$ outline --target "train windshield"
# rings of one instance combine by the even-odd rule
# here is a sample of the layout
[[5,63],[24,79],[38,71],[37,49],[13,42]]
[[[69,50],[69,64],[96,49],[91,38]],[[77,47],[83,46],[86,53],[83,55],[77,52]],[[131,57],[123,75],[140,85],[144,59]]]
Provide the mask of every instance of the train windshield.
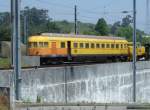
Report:
[[[136,47],[141,47],[141,43],[139,42],[137,42],[136,45]],[[133,44],[134,43],[130,42],[129,41],[128,46],[133,46]]]

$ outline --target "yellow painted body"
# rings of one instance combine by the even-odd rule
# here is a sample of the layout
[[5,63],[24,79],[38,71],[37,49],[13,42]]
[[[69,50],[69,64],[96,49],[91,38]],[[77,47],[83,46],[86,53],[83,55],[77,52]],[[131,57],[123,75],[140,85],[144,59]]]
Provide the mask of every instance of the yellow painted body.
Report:
[[[51,36],[46,35],[42,36],[31,36],[28,41],[29,43],[29,47],[28,51],[29,55],[47,56],[60,55],[66,56],[68,55],[68,51],[67,42],[69,41],[71,44],[71,55],[77,56],[78,55],[126,55],[130,57],[132,56],[132,46],[128,46],[129,42],[127,40],[123,39],[112,39],[111,37],[103,38],[97,39],[99,38],[94,38],[93,36],[86,38],[80,37],[80,35],[79,34],[77,38],[68,35],[67,37],[60,34],[60,36],[55,36],[55,34]],[[137,48],[137,55],[141,55],[145,54],[145,48],[143,47],[139,47],[141,48]],[[40,42],[47,42],[46,46],[40,46]],[[65,43],[64,44],[64,48],[61,47],[61,42]],[[87,42],[89,44],[89,48],[86,47]],[[33,45],[36,41],[37,45]],[[77,46],[75,48],[75,44],[76,42]],[[83,44],[81,49],[81,43]],[[91,46],[94,45],[94,47]],[[99,45],[99,47],[96,46]],[[108,45],[110,46],[107,46]],[[103,46],[105,47],[102,47]]]
[[[140,45],[140,43],[137,43],[136,50],[136,56],[139,57],[144,57],[145,55],[145,47]],[[132,60],[133,52],[133,46],[132,42],[129,42],[128,45],[129,52],[129,56]]]

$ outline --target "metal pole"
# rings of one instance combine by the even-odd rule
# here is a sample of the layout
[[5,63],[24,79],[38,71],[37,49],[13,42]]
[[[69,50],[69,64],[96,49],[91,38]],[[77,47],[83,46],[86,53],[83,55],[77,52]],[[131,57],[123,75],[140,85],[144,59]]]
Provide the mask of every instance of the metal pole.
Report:
[[[10,9],[11,15],[11,53],[13,53],[13,7],[14,9],[13,5],[13,1],[11,0],[11,11]],[[13,66],[13,54],[11,54],[11,66]]]
[[[14,26],[15,26],[14,16],[15,12],[14,13],[15,5],[15,1],[13,0],[11,0],[11,67],[14,67],[14,61],[15,57],[14,54],[15,50],[14,49],[15,42],[14,37],[15,39],[15,32],[14,34],[15,30],[14,32],[15,28]],[[12,110],[15,110],[15,72],[13,71],[11,83],[11,95],[12,93],[11,102],[12,103],[11,106]]]
[[75,4],[75,33],[77,36],[77,6]]
[[24,34],[23,43],[26,44],[27,44],[27,17],[28,16],[24,15]]
[[136,0],[133,0],[133,102],[136,102]]
[[145,31],[149,34],[150,33],[149,28],[150,28],[149,25],[150,18],[149,13],[150,12],[149,9],[149,0],[146,0],[146,26]]
[[15,0],[11,0],[11,35],[12,33],[11,38],[11,65],[14,69],[14,64],[15,66],[14,62],[15,56],[14,57],[15,51],[15,47],[14,49],[15,45],[15,35],[16,37],[15,30],[16,32],[15,23],[16,25],[15,21],[16,23],[15,18]]
[[14,27],[13,31],[15,32],[13,32],[14,42],[15,44],[13,48],[14,52],[13,57],[14,55],[14,66],[15,82],[15,90],[16,100],[20,100],[19,99],[20,94],[19,96],[20,91],[19,93],[20,87],[19,88],[20,84],[20,80],[19,76],[20,78],[21,68],[21,57],[20,42],[20,0],[14,0],[14,7],[15,5],[14,10],[14,17],[13,21],[14,23]]
[[24,35],[23,42],[26,46],[26,55],[28,55],[28,47],[27,49],[28,45],[28,18],[26,13],[24,11]]
[[67,67],[65,65],[65,102],[67,105]]

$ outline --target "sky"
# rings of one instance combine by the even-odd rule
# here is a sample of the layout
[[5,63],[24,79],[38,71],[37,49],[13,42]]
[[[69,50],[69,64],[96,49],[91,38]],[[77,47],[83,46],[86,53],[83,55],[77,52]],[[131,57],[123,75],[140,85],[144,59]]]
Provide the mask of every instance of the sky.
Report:
[[[74,5],[77,5],[77,14],[78,20],[86,23],[93,23],[95,24],[99,18],[105,18],[108,23],[108,24],[112,24],[117,21],[122,21],[120,20],[128,14],[124,14],[120,12],[125,11],[129,11],[128,15],[129,14],[132,15],[133,5],[133,0],[21,0],[21,9],[22,9],[27,6],[32,7],[36,7],[40,9],[41,8],[49,10],[49,16],[54,20],[63,20],[74,21]],[[137,0],[137,28],[141,29],[142,30],[148,31],[148,29],[146,29],[146,0]],[[10,9],[10,0],[0,0],[0,12],[7,11],[11,10]]]

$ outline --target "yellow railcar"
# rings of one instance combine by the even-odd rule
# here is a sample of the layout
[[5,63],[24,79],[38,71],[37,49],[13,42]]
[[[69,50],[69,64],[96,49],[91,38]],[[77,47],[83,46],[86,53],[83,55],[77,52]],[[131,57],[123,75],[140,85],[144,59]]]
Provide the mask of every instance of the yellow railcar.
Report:
[[[146,54],[145,50],[145,47],[143,46],[138,42],[136,44],[136,52],[137,60],[141,58],[145,57],[145,52]],[[133,44],[134,43],[130,42],[128,44],[128,49],[129,53],[128,51],[129,55],[129,60],[132,60],[133,52]]]
[[129,49],[128,47],[129,43],[126,39],[117,37],[101,36],[93,36],[81,35],[61,34],[56,34],[46,33],[48,34],[43,34],[39,36],[31,36],[29,39],[29,44],[28,54],[34,56],[40,56],[42,62],[61,61],[69,61],[88,60],[105,60],[109,59],[113,60],[116,59],[127,60],[129,56]]

